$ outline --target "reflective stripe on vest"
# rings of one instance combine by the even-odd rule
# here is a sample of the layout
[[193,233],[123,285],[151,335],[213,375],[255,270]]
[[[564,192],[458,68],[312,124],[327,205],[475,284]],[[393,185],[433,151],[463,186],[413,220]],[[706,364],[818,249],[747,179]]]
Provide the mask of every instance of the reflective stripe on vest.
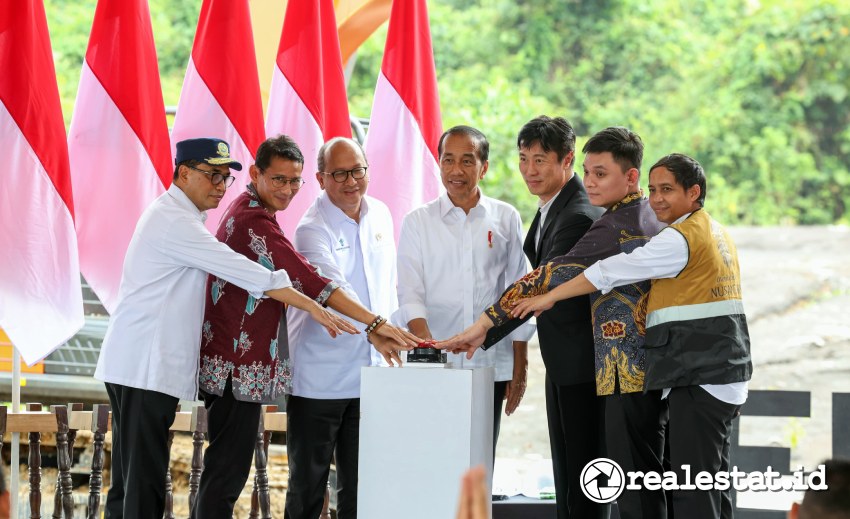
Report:
[[665,323],[677,321],[683,321],[739,314],[744,314],[743,302],[739,299],[731,299],[712,302],[688,305],[667,307],[656,310],[648,314],[646,324],[647,328]]

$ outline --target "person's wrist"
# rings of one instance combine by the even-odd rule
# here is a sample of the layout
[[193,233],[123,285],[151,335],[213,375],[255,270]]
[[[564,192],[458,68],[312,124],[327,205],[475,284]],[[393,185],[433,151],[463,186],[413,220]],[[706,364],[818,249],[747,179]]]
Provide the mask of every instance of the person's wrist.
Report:
[[365,331],[367,338],[374,332],[387,322],[387,320],[378,314],[366,328]]
[[487,316],[483,314],[479,319],[478,321],[478,325],[486,332],[487,331],[494,326],[494,324]]
[[361,323],[366,325],[368,326],[377,319],[381,317],[379,314],[371,314],[371,313],[366,316],[366,320],[364,321],[360,321]]

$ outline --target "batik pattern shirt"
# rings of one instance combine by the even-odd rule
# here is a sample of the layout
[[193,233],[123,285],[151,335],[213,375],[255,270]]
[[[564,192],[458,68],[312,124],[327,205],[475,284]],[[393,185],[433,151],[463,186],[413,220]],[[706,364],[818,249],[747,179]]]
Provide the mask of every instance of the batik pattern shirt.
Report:
[[[628,253],[643,245],[663,228],[641,193],[635,193],[627,197],[604,213],[569,252],[539,267],[507,288],[497,303],[484,311],[496,325],[507,323],[512,305],[518,300],[543,294],[579,275],[588,267],[598,261],[623,252]],[[645,367],[644,338],[636,326],[634,313],[651,286],[649,280],[617,287],[604,295],[598,291],[590,295],[595,348],[596,387],[598,396],[614,394],[618,385],[620,394],[643,391]],[[568,343],[562,347],[572,347]]]
[[[233,395],[237,400],[261,403],[267,403],[290,391],[294,366],[290,363],[284,304],[269,298],[258,298],[216,276],[209,276],[206,294],[206,306],[202,329],[199,383],[204,392],[222,395],[228,378],[232,378]],[[264,209],[253,187],[249,185],[247,191],[238,196],[224,214],[217,232],[218,240],[270,270],[285,269],[289,274],[293,287],[323,305],[339,285],[323,276],[298,252],[284,235],[275,217]]]

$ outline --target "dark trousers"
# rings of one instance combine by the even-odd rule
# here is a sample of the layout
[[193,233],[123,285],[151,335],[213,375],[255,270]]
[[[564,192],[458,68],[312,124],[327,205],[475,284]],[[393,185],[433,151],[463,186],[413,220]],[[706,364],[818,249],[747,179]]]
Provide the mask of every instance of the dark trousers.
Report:
[[584,496],[580,486],[581,482],[581,473],[586,464],[604,455],[604,399],[597,397],[595,382],[563,386],[553,384],[547,374],[546,381],[546,404],[555,483],[557,515],[558,519],[606,519],[609,515],[609,505],[595,503]]
[[231,519],[235,503],[244,488],[250,472],[263,404],[236,400],[233,395],[231,382],[229,378],[222,396],[200,392],[208,413],[208,430],[209,444],[204,455],[204,466],[196,502],[191,515],[192,519]]
[[105,518],[110,519],[160,519],[164,513],[166,475],[168,468],[169,453],[167,446],[169,429],[174,420],[178,402],[177,398],[154,391],[138,389],[110,383],[105,383],[112,411],[112,447],[111,484],[105,504]]
[[[720,471],[729,471],[729,454],[732,420],[739,414],[740,406],[720,401],[698,386],[687,386],[672,389],[668,397],[669,413],[668,435],[671,469],[677,473],[679,484],[683,484],[685,476],[681,465],[690,465],[691,484],[700,471],[705,471],[713,475]],[[715,519],[732,517],[731,489],[722,492],[713,490],[680,490],[671,492],[674,517],[692,519]]]
[[[661,390],[643,393],[615,394],[603,397],[605,401],[605,416],[607,457],[618,463],[625,473],[632,471],[664,473],[665,427],[668,419],[667,410],[667,401],[661,399]],[[644,489],[634,491],[626,489],[616,500],[621,519],[654,519],[667,517],[667,508],[664,490],[651,491]]]
[[331,463],[333,456],[337,471],[337,518],[342,519],[354,519],[357,515],[358,456],[359,442],[360,399],[314,399],[295,396],[289,396],[287,402],[287,447],[289,466],[289,482],[285,505],[285,519],[317,519],[321,511]]
[[505,397],[508,381],[496,381],[494,387],[494,410],[493,433],[493,463],[495,462],[496,450],[500,429],[501,418],[503,406],[503,402]]

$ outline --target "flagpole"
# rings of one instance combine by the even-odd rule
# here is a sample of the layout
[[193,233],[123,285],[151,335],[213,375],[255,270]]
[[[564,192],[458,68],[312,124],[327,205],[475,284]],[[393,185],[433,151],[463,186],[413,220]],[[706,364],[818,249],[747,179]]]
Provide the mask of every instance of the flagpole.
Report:
[[[19,481],[20,439],[20,433],[15,431],[12,436],[10,471],[10,517],[16,519],[18,515]],[[20,399],[21,359],[19,350],[13,344],[13,355],[12,362],[13,366],[12,387],[12,414],[17,413],[20,409]]]
[[357,55],[356,50],[351,56],[344,66],[344,74],[345,84],[347,88],[353,75],[354,70],[357,59]]

